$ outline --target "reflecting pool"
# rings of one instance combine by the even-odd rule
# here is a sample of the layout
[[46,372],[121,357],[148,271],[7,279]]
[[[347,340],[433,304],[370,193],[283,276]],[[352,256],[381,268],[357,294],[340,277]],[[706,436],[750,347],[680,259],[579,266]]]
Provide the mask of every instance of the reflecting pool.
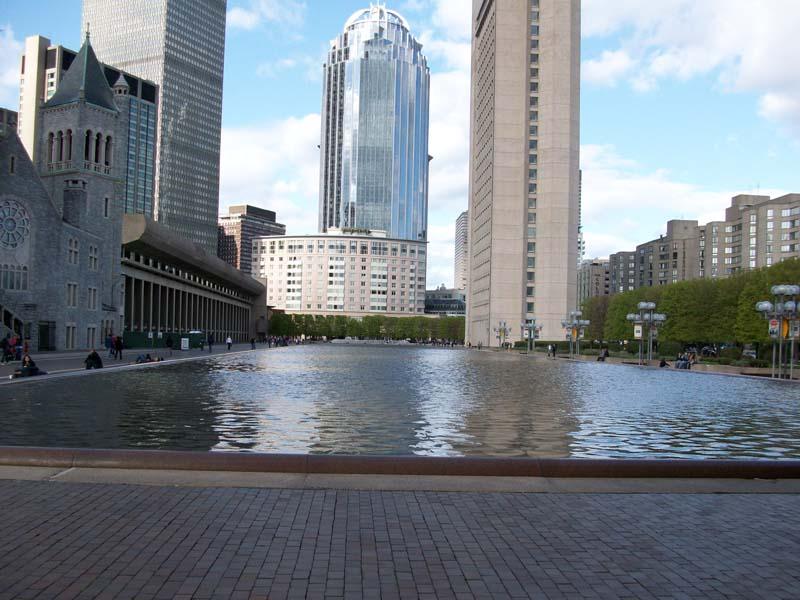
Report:
[[314,345],[240,354],[134,370],[0,386],[0,445],[17,445],[309,453],[662,458],[800,458],[800,388],[794,384],[666,370],[648,370],[597,363],[534,360],[512,354],[429,348]]

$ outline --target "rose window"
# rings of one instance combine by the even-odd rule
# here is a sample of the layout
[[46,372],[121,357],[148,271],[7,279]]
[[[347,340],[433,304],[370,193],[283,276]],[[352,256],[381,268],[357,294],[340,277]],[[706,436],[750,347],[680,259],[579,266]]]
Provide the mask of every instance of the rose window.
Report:
[[4,248],[17,248],[30,233],[30,220],[27,212],[23,206],[17,202],[12,200],[2,200],[0,203],[0,246]]

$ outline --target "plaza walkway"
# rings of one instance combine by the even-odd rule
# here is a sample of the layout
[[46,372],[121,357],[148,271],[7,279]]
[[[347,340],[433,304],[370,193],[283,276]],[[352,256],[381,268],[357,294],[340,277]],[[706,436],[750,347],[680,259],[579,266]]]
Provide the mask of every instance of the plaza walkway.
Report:
[[[340,480],[343,485],[317,489],[293,485],[229,487],[223,479],[236,474],[216,474],[221,480],[197,473],[195,485],[169,485],[150,472],[148,486],[104,482],[103,470],[69,481],[77,470],[3,468],[0,474],[0,533],[0,598],[248,599],[315,598],[647,598],[776,599],[800,598],[800,495],[789,493],[745,494],[672,493],[667,482],[662,493],[561,493],[544,486],[550,493],[453,492],[409,489],[381,490],[378,478]],[[753,482],[751,490],[796,490],[796,482]],[[190,483],[191,472],[172,483]],[[126,477],[124,470],[114,470],[116,481]],[[702,481],[688,487],[702,490]]]

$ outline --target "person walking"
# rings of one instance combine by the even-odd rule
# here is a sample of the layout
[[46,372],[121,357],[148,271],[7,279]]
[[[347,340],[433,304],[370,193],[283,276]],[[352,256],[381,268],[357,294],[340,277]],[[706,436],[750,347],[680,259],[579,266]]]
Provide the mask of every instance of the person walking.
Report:
[[227,349],[229,351],[231,350],[232,344],[233,343],[232,340],[230,336],[229,335],[226,339]]
[[108,334],[105,339],[105,343],[104,344],[107,354],[109,358],[113,356],[114,352],[113,343],[113,338],[111,334]]
[[256,349],[256,342],[255,338],[251,338],[250,342],[251,344],[251,349],[254,350]]
[[114,359],[122,360],[123,341],[122,336],[116,336],[114,343]]
[[174,343],[171,335],[169,333],[165,341],[165,345],[168,349],[169,351],[169,355],[172,356],[173,349],[173,345]]
[[208,349],[209,353],[212,353],[213,351],[214,337],[212,333],[209,333],[209,334],[207,338]]

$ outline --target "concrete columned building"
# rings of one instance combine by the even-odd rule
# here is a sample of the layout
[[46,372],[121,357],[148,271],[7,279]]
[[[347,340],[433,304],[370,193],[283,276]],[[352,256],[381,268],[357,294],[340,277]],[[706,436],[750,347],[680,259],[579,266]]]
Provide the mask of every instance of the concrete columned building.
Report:
[[469,228],[470,241],[467,322],[467,342],[489,346],[498,345],[497,328],[506,327],[510,333],[506,341],[520,340],[522,322],[535,319],[543,328],[541,338],[551,341],[564,337],[560,322],[576,305],[578,245],[580,86],[580,0],[472,0],[472,69]]
[[332,41],[323,70],[323,86],[320,180],[319,231],[325,233],[331,228],[385,231],[390,238],[424,242],[427,238],[428,196],[429,70],[421,45],[412,35],[405,18],[377,3],[356,12],[347,20],[343,32]]
[[469,237],[469,214],[467,210],[461,213],[456,221],[455,230],[454,287],[460,290],[465,290],[467,286],[468,276],[468,259]]
[[157,131],[157,153],[154,216],[160,223],[190,240],[201,244],[210,255],[217,252],[217,226],[219,199],[220,148],[226,13],[226,0],[83,0],[82,27],[90,27],[94,47],[100,60],[158,84],[161,91]]

